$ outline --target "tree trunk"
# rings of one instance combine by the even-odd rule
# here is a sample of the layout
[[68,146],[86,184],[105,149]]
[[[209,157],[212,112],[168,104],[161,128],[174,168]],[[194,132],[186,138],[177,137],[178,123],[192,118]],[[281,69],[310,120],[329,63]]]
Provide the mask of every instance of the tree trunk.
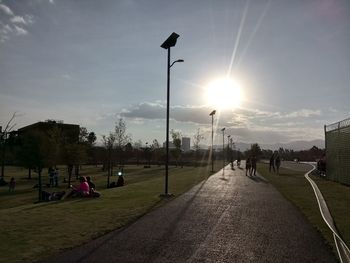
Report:
[[72,173],[73,169],[73,165],[68,165],[68,188],[70,188],[71,182]]
[[40,166],[38,169],[38,184],[39,202],[42,201],[42,181],[41,174],[42,170]]

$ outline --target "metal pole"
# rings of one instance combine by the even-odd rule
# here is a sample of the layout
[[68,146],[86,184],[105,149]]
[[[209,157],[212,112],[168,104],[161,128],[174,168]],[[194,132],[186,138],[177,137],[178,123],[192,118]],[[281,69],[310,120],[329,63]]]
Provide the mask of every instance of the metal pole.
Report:
[[166,152],[165,177],[165,196],[169,195],[168,194],[168,172],[169,152],[169,115],[170,95],[170,46],[168,49],[167,72],[167,107],[166,126]]
[[224,174],[225,160],[225,156],[224,151],[225,153],[224,149],[225,151],[224,146],[224,128],[223,131],[223,174]]
[[212,167],[211,171],[214,172],[214,164],[213,160],[214,162],[213,157],[213,118],[214,114],[211,115],[212,119],[212,127],[211,142],[212,142],[211,147],[211,159]]

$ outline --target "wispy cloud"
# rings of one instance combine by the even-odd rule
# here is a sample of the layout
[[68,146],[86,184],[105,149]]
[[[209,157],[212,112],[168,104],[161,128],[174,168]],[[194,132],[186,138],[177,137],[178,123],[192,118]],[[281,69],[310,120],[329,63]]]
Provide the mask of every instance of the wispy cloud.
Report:
[[24,17],[22,16],[16,16],[18,15],[14,16],[9,20],[13,23],[16,24],[21,24],[25,25],[32,24],[34,22],[33,17],[32,15],[25,15]]
[[29,33],[27,27],[32,24],[34,23],[34,18],[32,15],[28,14],[22,15],[18,15],[6,5],[1,3],[0,6],[0,15],[3,13],[7,15],[5,16],[0,16],[0,44],[10,39],[11,36],[21,36],[26,35]]
[[3,4],[0,4],[0,11],[1,11],[6,14],[10,16],[13,16],[14,14],[12,10],[7,6]]
[[[288,112],[276,112],[264,111],[256,109],[241,109],[233,111],[217,112],[215,119],[215,123],[220,127],[226,127],[227,132],[234,134],[239,137],[241,141],[251,141],[255,139],[258,141],[268,141],[272,142],[276,140],[280,142],[286,142],[292,139],[304,138],[305,139],[319,138],[322,134],[322,125],[313,127],[315,131],[311,134],[305,132],[304,123],[305,118],[314,118],[321,115],[321,110],[303,109],[298,111]],[[170,119],[178,123],[178,125],[189,123],[202,126],[206,130],[211,124],[209,113],[212,109],[204,106],[172,106],[170,112]],[[122,110],[120,116],[139,123],[143,120],[157,120],[161,121],[165,119],[166,108],[164,103],[159,102],[155,103],[144,102],[137,105],[131,106]]]
[[321,114],[321,110],[320,110],[302,109],[301,110],[292,112],[292,113],[285,115],[285,117],[290,118],[294,118],[301,117],[306,118],[314,116],[320,116]]
[[27,35],[28,33],[28,31],[21,27],[16,25],[14,25],[14,28],[17,35]]

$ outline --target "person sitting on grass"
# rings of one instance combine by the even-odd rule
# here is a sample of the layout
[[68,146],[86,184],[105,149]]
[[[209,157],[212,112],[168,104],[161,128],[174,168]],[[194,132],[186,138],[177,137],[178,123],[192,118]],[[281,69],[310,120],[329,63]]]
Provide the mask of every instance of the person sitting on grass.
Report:
[[90,196],[90,188],[88,183],[86,179],[86,177],[80,177],[80,183],[78,187],[76,186],[69,186],[73,189],[63,198],[70,197],[86,197]]
[[93,197],[98,197],[101,195],[97,190],[96,192],[96,187],[94,183],[91,181],[91,177],[89,176],[86,177],[86,178],[90,188],[90,196]]
[[118,176],[118,178],[117,182],[116,187],[120,187],[124,186],[124,179],[122,174]]

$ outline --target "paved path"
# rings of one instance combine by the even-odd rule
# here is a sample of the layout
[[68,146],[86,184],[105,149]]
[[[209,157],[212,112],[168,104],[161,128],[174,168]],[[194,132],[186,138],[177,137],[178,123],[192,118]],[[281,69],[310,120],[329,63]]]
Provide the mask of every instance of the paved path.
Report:
[[321,262],[336,262],[335,257],[324,243],[319,233],[314,230],[306,221],[304,217],[292,204],[287,201],[267,182],[261,177],[246,177],[243,170],[238,169],[234,171],[226,170],[224,178],[220,172],[212,176],[206,181],[198,185],[188,192],[162,207],[146,215],[128,227],[111,233],[86,245],[66,252],[54,258],[50,258],[47,262],[185,262]]

